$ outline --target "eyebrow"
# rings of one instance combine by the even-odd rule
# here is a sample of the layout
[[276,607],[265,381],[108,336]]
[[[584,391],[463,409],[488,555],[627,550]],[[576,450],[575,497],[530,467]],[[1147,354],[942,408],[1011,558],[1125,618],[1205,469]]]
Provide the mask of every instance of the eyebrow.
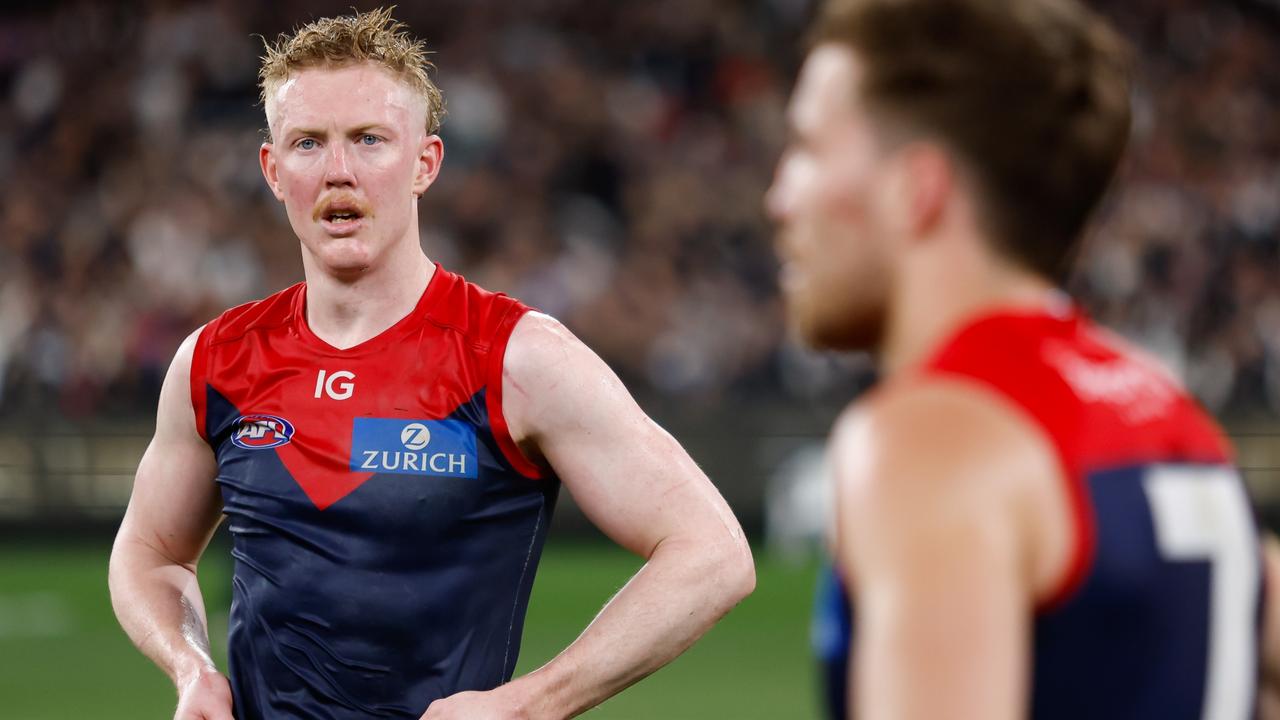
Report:
[[361,134],[372,131],[377,131],[385,134],[393,131],[392,127],[383,123],[367,123],[353,128],[350,134]]
[[[374,131],[385,133],[391,133],[392,129],[389,125],[382,123],[364,123],[353,128],[346,132],[347,135],[358,135]],[[310,136],[322,136],[326,134],[327,130],[318,128],[299,126],[301,127],[290,128],[284,137],[299,136],[297,135]]]

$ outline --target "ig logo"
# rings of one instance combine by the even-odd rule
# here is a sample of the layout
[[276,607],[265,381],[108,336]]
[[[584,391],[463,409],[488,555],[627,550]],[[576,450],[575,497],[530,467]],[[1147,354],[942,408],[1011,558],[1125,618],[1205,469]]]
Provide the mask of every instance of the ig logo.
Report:
[[315,389],[314,397],[318,399],[322,397],[322,393],[334,400],[344,400],[349,398],[353,395],[355,374],[349,371],[341,370],[334,372],[326,377],[326,371],[322,369],[318,374]]

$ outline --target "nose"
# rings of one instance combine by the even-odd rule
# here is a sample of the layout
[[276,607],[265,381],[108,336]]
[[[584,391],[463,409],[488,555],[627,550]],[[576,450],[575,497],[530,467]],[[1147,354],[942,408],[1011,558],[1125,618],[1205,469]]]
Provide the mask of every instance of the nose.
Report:
[[355,186],[356,178],[350,167],[346,148],[344,143],[332,143],[330,147],[326,162],[324,179],[326,186],[332,187],[345,186]]

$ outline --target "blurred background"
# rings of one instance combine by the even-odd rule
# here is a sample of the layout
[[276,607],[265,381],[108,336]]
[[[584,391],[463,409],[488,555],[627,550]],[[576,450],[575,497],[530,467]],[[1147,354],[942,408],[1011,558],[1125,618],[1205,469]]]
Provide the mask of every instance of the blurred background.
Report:
[[[646,409],[684,443],[731,502],[757,543],[761,588],[685,658],[589,716],[601,718],[815,718],[817,704],[808,646],[808,610],[823,512],[822,442],[833,415],[874,379],[869,358],[808,353],[784,332],[762,199],[784,138],[783,115],[813,0],[435,0],[401,5],[396,14],[432,47],[447,105],[445,170],[421,203],[421,237],[428,255],[485,287],[513,294],[561,319],[615,368]],[[0,691],[6,719],[170,717],[174,697],[164,677],[133,649],[112,618],[105,586],[106,556],[149,434],[161,378],[181,338],[231,305],[257,299],[302,279],[297,243],[255,160],[265,125],[254,84],[262,41],[309,19],[351,11],[351,0],[263,2],[9,3],[0,14],[0,529]],[[1069,289],[1093,316],[1162,357],[1230,431],[1263,518],[1274,527],[1280,508],[1280,3],[1275,0],[1095,0],[1135,46],[1135,132],[1122,174],[1087,239]],[[639,562],[606,546],[564,497],[534,592],[521,668],[536,666],[568,643]],[[225,539],[219,536],[201,568],[217,646],[224,641],[229,568]]]

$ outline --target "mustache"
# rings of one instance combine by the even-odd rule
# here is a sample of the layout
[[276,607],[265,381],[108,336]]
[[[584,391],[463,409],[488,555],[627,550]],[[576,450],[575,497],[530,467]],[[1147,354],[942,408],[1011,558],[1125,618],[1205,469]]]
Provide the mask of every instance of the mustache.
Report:
[[318,221],[336,211],[347,211],[356,213],[362,217],[368,217],[372,215],[372,209],[369,204],[354,194],[348,193],[337,193],[322,198],[313,208],[312,217],[313,221]]

